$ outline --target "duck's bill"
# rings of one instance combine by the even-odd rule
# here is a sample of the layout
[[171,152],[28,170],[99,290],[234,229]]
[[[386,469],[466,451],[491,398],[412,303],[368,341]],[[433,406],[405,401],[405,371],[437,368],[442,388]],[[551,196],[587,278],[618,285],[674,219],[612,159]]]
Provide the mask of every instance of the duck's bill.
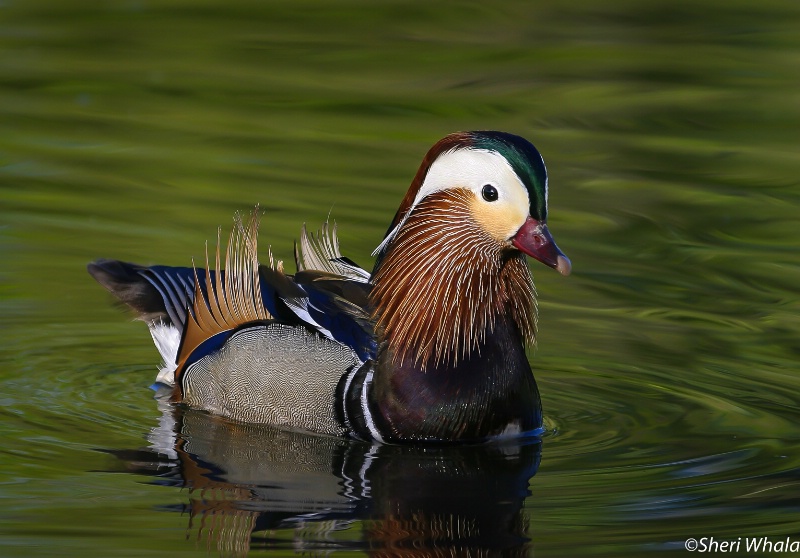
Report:
[[569,259],[557,246],[546,225],[529,216],[523,225],[511,239],[512,245],[524,253],[555,269],[565,276],[569,275],[571,271],[571,263]]

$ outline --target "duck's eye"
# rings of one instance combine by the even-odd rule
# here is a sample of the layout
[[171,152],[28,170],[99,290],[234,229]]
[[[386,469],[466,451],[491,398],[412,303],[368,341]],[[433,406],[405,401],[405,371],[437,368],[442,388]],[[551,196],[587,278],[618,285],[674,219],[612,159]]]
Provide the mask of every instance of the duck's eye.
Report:
[[498,192],[496,188],[490,184],[485,184],[482,189],[482,196],[486,201],[491,202],[498,200]]

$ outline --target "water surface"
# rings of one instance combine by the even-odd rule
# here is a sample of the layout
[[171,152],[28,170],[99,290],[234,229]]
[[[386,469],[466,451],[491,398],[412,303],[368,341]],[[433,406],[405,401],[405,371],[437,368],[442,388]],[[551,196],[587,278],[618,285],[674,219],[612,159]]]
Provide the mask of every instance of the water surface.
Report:
[[[794,2],[589,2],[580,7],[554,2],[459,3],[185,2],[7,2],[0,6],[0,265],[2,312],[0,554],[6,556],[105,555],[109,556],[322,554],[431,555],[629,556],[683,554],[686,538],[800,537],[800,446],[797,435],[800,343],[799,157],[800,7]],[[533,263],[540,304],[540,340],[531,354],[549,429],[543,440],[488,448],[390,448],[243,426],[163,406],[149,389],[158,361],[143,324],[132,322],[85,273],[85,263],[98,257],[187,266],[238,209],[265,208],[261,241],[288,262],[301,225],[336,219],[344,254],[367,266],[425,151],[441,136],[460,129],[502,129],[523,135],[540,147],[550,171],[550,229],[575,266],[569,279]]]

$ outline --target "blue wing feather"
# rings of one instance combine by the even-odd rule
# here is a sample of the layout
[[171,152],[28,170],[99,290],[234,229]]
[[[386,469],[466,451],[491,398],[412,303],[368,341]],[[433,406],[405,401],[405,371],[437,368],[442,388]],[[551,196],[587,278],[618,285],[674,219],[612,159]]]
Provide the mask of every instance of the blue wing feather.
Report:
[[362,361],[375,357],[377,349],[372,326],[363,310],[354,312],[352,305],[344,303],[341,298],[327,290],[317,289],[313,283],[304,285],[308,300],[306,309],[315,322],[330,332],[335,340],[353,349]]
[[[304,325],[349,347],[364,361],[375,356],[377,347],[374,337],[373,326],[363,305],[368,287],[367,283],[358,283],[342,278],[329,278],[320,281],[313,273],[303,272],[300,283],[294,277],[262,269],[260,277],[262,299],[268,312],[278,320],[291,324]],[[188,310],[193,305],[194,295],[195,269],[188,267],[155,266],[137,269],[138,274],[150,284],[162,298],[165,312],[176,327],[185,328]],[[205,269],[197,269],[197,278],[202,292],[207,295],[206,274]],[[345,292],[349,287],[357,293],[349,298]],[[216,271],[210,271],[211,281],[216,282]],[[224,270],[221,279],[224,285]]]

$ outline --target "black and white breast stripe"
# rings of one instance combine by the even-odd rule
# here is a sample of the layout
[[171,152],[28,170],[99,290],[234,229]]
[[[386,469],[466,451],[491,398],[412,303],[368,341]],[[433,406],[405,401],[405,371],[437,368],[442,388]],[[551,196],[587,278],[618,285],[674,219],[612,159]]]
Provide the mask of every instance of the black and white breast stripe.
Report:
[[366,440],[386,441],[379,415],[376,411],[370,395],[373,373],[372,361],[368,361],[361,366],[351,368],[339,381],[336,391],[336,405],[337,417],[344,427],[357,437]]

